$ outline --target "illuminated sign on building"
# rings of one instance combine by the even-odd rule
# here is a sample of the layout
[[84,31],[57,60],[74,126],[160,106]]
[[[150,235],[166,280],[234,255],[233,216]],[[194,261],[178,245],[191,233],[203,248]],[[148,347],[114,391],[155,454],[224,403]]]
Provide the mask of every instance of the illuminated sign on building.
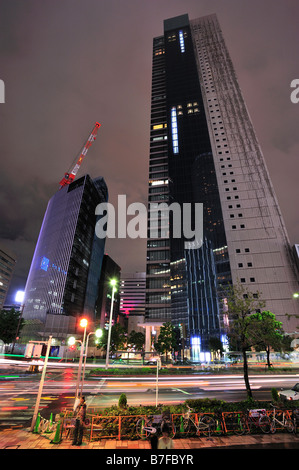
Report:
[[40,268],[45,271],[47,271],[49,266],[49,259],[45,257],[43,257],[41,261],[41,263]]

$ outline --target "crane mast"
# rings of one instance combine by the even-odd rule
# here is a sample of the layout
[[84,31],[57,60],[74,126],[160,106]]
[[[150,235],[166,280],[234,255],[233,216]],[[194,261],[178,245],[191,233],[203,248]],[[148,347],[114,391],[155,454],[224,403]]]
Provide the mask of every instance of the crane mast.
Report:
[[65,173],[64,177],[63,178],[59,183],[61,188],[72,183],[75,178],[78,171],[81,165],[83,160],[87,153],[89,148],[92,144],[93,142],[96,138],[97,132],[99,128],[102,125],[97,122],[96,122],[93,129],[90,134],[85,144],[82,149],[78,158],[75,164],[69,172]]

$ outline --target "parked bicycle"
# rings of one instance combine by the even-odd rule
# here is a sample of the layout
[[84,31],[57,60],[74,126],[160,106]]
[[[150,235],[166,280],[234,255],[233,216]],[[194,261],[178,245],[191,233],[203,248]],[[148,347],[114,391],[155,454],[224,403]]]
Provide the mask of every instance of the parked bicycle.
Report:
[[212,417],[207,414],[201,415],[197,415],[199,419],[195,419],[195,416],[192,415],[195,414],[195,410],[194,410],[187,405],[187,412],[183,414],[183,428],[186,433],[194,432],[198,435],[202,434],[206,436],[210,436],[210,434],[216,430],[216,421]]
[[[286,428],[289,433],[290,431],[290,433],[294,431],[294,424],[292,420],[286,415],[285,411],[277,412],[277,407],[275,407],[272,403],[271,405],[274,409],[271,421],[270,428],[271,433],[275,433],[277,428],[281,427]],[[278,419],[277,414],[278,414],[279,418],[281,415],[281,417],[282,418]]]
[[243,412],[225,412],[225,416],[224,420],[225,422],[224,426],[225,432],[232,432],[237,435],[243,435],[248,429],[246,418]]
[[139,419],[136,424],[136,432],[138,436],[142,439],[147,438],[154,434],[162,434],[164,426],[167,426],[170,432],[170,437],[173,438],[176,433],[176,427],[168,414],[160,414],[158,415],[151,415],[147,417]]
[[271,427],[271,421],[268,415],[267,414],[266,409],[248,409],[247,412],[247,421],[249,432],[252,433],[254,429],[255,430],[261,429],[260,430],[264,433],[270,433]]

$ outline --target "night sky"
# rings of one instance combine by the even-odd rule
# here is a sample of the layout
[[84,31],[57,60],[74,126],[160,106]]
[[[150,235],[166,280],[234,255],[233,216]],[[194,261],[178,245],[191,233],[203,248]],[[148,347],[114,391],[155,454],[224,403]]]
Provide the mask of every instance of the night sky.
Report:
[[[127,194],[127,203],[140,202],[146,204],[148,175],[152,49],[153,37],[163,35],[163,19],[187,13],[191,19],[213,13],[217,14],[259,141],[261,145],[287,228],[291,244],[299,243],[298,203],[299,199],[299,105],[291,102],[291,81],[299,77],[298,30],[299,0],[20,0],[0,0],[0,78],[5,82],[5,103],[0,105],[0,146],[1,164],[0,193],[0,241],[17,256],[17,263],[8,301],[16,289],[24,289],[35,246],[48,200],[59,188],[59,182],[76,157],[96,121],[102,124],[96,141],[90,149],[78,175],[89,174],[93,177],[103,176],[108,186],[110,202],[116,204],[118,195]],[[106,251],[121,267],[124,272],[145,270],[146,240],[110,239],[106,243]]]

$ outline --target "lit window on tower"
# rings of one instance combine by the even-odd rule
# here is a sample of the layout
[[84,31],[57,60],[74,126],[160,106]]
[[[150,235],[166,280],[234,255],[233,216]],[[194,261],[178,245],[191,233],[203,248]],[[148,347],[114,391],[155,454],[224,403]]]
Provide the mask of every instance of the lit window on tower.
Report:
[[184,37],[183,32],[181,29],[179,32],[179,40],[181,52],[183,53],[185,52],[185,48]]
[[173,107],[171,109],[171,122],[172,136],[173,152],[174,154],[178,154],[179,153],[178,140],[178,135],[177,118],[177,114],[176,109],[177,108]]

